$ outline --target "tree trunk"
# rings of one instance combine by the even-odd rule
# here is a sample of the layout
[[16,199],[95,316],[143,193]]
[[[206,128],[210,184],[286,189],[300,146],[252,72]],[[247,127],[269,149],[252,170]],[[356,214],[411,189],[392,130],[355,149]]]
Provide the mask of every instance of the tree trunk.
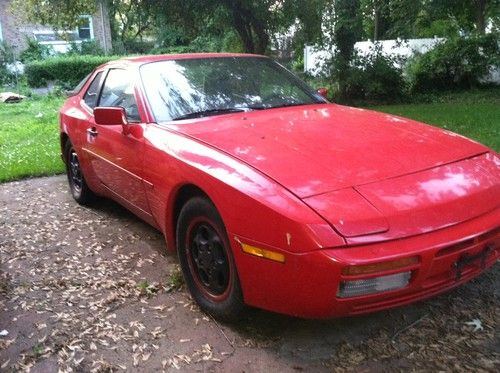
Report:
[[246,53],[252,53],[265,54],[269,42],[269,36],[266,31],[265,27],[261,20],[256,17],[251,6],[247,7],[241,0],[224,0],[225,6],[229,9],[232,14],[232,20],[233,26],[237,32],[243,44],[244,49]]
[[486,10],[486,6],[487,0],[477,0],[475,1],[476,5],[476,26],[478,33],[484,35],[485,33]]
[[254,53],[261,54],[265,54],[269,41],[269,37],[262,24],[259,20],[253,17],[252,23],[253,27],[252,27],[255,34],[256,34],[257,38],[256,49],[255,47]]
[[243,44],[244,50],[247,53],[254,53],[255,47],[252,35],[252,31],[250,27],[244,21],[238,14],[234,14],[233,19],[233,25],[239,36]]

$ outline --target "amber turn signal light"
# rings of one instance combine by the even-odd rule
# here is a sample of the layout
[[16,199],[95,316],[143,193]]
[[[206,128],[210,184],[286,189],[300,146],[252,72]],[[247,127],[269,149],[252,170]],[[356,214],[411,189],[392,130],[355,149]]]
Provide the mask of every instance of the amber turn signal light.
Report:
[[242,243],[239,244],[241,245],[243,252],[244,252],[248,254],[260,257],[278,262],[283,263],[285,262],[285,257],[283,254],[269,250],[260,248],[246,244]]
[[393,270],[410,266],[415,265],[419,263],[419,256],[413,256],[399,259],[391,261],[362,265],[356,265],[345,267],[341,270],[343,275],[357,275],[368,274]]

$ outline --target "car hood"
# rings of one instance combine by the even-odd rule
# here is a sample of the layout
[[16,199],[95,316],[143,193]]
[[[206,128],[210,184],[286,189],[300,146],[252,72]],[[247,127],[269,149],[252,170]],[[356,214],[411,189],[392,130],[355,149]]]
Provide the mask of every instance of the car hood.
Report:
[[[304,201],[333,226],[340,233],[345,237],[350,238],[349,243],[361,243],[400,238],[425,233],[461,223],[499,209],[500,205],[500,158],[490,152],[470,158],[410,174],[305,198]],[[370,235],[369,239],[360,237]]]
[[432,168],[489,151],[486,147],[456,134],[403,118],[371,111],[332,104],[321,104],[257,111],[182,121],[174,126],[176,130],[233,156],[253,167],[282,185],[301,198],[305,198],[338,190],[372,183]]

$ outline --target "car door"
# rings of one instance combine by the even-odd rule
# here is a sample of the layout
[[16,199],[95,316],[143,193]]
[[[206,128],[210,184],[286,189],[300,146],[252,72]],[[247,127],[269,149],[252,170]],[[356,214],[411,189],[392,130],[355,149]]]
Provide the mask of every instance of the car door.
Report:
[[144,140],[143,133],[145,125],[142,120],[138,110],[133,73],[125,69],[113,68],[106,73],[97,101],[97,107],[123,107],[127,115],[128,125],[102,125],[96,124],[93,116],[87,123],[84,149],[88,155],[93,173],[114,198],[137,214],[147,220],[151,216],[143,185]]

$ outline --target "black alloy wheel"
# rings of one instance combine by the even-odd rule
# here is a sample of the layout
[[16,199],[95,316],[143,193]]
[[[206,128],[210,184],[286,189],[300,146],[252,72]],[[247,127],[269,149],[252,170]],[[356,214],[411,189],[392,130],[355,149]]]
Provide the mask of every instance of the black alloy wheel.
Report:
[[66,166],[68,181],[71,193],[73,197],[79,204],[86,205],[90,203],[94,198],[95,196],[86,183],[85,178],[81,169],[79,159],[76,151],[70,142],[68,141],[65,147],[65,154]]
[[223,321],[234,321],[241,316],[245,308],[237,270],[222,219],[214,205],[206,197],[194,197],[187,202],[181,210],[177,225],[177,248],[180,263],[187,286],[195,300],[202,310]]

